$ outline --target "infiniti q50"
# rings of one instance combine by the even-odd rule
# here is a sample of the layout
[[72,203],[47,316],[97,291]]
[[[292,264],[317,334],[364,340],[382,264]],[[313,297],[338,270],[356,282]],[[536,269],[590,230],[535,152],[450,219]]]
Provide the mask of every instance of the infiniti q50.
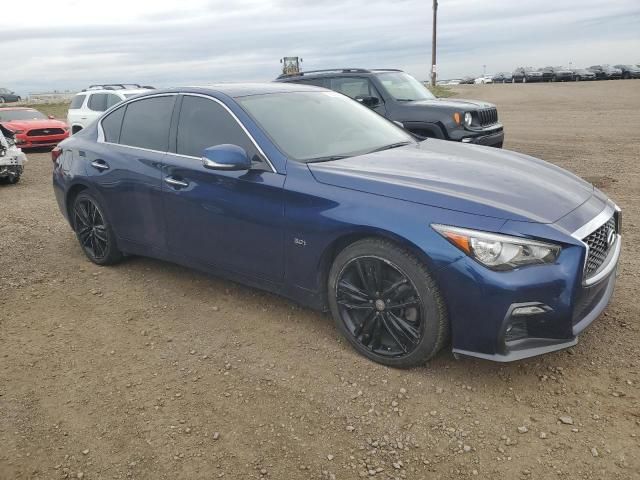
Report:
[[278,293],[310,307],[330,311],[339,330],[359,353],[389,366],[407,367],[422,363],[449,344],[455,354],[502,361],[515,360],[572,346],[581,332],[600,315],[612,296],[621,246],[621,212],[616,205],[592,185],[549,163],[514,152],[429,139],[420,142],[395,124],[339,93],[310,86],[271,83],[171,89],[140,94],[112,108],[91,126],[61,143],[54,153],[53,187],[60,207],[72,227],[86,256],[97,265],[113,264],[126,255],[146,255],[178,263]]

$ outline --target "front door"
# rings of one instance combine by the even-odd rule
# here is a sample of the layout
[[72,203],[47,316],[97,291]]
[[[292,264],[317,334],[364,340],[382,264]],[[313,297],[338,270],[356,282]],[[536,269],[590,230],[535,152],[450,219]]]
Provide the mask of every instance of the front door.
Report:
[[[209,97],[193,95],[183,95],[176,130],[175,152],[167,154],[163,174],[163,199],[169,248],[173,254],[205,265],[224,269],[245,275],[279,282],[283,279],[284,265],[283,257],[284,215],[283,187],[285,176],[274,172],[235,118],[221,103]],[[226,171],[205,169],[202,162],[202,153],[205,148],[222,144],[233,144],[244,148],[253,160],[253,168],[248,171]]]

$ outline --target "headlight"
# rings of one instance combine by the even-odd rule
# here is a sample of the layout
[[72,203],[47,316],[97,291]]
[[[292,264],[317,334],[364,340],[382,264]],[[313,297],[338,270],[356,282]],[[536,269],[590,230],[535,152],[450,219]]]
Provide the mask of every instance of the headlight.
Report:
[[465,112],[464,117],[464,123],[466,127],[470,127],[472,123],[472,114],[469,112]]
[[561,250],[559,246],[542,242],[504,235],[490,233],[443,225],[435,224],[431,226],[450,242],[480,263],[494,270],[511,270],[520,266],[535,264],[550,264],[555,262]]

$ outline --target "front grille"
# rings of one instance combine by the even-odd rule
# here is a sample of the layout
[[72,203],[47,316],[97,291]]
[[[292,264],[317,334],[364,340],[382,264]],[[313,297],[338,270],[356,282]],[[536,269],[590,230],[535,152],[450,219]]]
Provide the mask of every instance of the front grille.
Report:
[[602,266],[615,242],[616,234],[616,223],[615,218],[613,215],[607,222],[582,240],[589,246],[587,261],[585,268],[585,278],[589,278],[598,271],[598,269]]
[[496,108],[490,108],[477,111],[479,121],[481,126],[485,126],[494,124],[498,122],[498,114]]
[[27,136],[42,136],[55,135],[59,135],[64,133],[64,130],[60,128],[48,128],[44,129],[34,129],[27,132]]

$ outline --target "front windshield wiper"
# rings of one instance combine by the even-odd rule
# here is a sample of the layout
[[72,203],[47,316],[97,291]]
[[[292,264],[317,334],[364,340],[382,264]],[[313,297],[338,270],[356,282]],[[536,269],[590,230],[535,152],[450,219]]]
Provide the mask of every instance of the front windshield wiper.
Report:
[[315,163],[324,162],[343,159],[348,158],[351,156],[349,155],[330,155],[332,156],[317,157],[306,160],[306,163]]
[[373,150],[368,153],[373,153],[377,152],[391,149],[396,148],[403,146],[409,145],[414,143],[415,142],[407,141],[401,141],[403,142],[399,142],[388,145],[383,146]]
[[396,98],[396,101],[403,102],[408,102],[415,101],[415,99],[400,98]]

